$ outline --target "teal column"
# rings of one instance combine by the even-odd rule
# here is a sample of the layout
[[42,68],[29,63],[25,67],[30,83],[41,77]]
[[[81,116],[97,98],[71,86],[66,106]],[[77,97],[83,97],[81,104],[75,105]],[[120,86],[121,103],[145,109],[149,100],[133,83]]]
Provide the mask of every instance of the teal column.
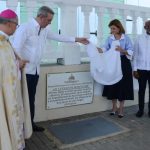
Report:
[[[102,25],[103,27],[103,40],[102,41],[98,41],[98,44],[103,43],[104,43],[105,40],[109,34],[110,31],[108,25],[111,19],[109,14],[108,9],[105,14],[103,16],[103,21]],[[124,4],[124,0],[97,0],[103,2],[117,3]],[[121,19],[121,16],[116,16],[116,18]]]
[[96,0],[99,1],[106,2],[119,3],[124,3],[124,0]]
[[25,6],[25,3],[24,2],[20,2],[20,23],[23,23],[27,21],[27,10]]

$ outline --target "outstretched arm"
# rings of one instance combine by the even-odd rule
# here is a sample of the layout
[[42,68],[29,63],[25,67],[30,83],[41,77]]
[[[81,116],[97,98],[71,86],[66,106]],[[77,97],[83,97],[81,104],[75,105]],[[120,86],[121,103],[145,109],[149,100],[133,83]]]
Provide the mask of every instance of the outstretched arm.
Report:
[[77,38],[76,36],[75,41],[76,42],[78,42],[85,45],[89,44],[89,40],[88,42],[87,38],[81,37],[83,38]]

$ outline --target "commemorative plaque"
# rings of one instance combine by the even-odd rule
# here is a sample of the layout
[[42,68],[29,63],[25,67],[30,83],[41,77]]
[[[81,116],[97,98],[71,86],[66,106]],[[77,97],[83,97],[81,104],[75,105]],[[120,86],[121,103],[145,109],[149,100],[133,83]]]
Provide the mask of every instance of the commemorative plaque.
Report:
[[83,104],[92,103],[93,97],[93,78],[91,77],[90,72],[78,72],[72,73],[72,72],[70,73],[65,73],[51,74],[47,74],[47,109],[50,109],[64,107]]

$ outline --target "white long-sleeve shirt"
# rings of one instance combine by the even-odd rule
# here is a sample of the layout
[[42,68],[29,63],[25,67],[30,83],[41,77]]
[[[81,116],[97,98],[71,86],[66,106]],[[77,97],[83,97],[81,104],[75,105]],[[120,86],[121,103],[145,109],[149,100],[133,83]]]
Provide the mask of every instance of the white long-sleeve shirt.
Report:
[[43,51],[46,44],[46,39],[50,39],[62,42],[75,42],[75,38],[73,37],[68,37],[53,33],[47,27],[41,30],[39,36],[38,34],[40,27],[40,26],[36,20],[34,19],[33,19],[28,22],[24,24],[21,25],[16,31],[13,39],[12,44],[17,53],[21,58],[29,61],[30,62],[26,64],[26,69],[25,67],[26,73],[27,74],[36,74],[36,70],[39,75],[40,69],[40,64],[42,57]]
[[136,71],[138,70],[136,69],[145,70],[150,70],[150,35],[144,34],[143,34],[139,36],[138,37],[135,41],[134,45],[134,49],[133,64],[133,70]]

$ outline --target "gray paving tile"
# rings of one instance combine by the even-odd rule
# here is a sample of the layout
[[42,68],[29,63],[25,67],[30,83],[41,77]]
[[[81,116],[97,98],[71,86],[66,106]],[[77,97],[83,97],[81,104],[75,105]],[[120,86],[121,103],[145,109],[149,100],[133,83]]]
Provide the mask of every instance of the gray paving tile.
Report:
[[[102,116],[115,122],[125,127],[130,129],[130,131],[122,134],[92,142],[76,146],[70,148],[66,148],[63,150],[140,150],[144,149],[145,150],[149,150],[150,144],[150,140],[149,136],[150,130],[150,117],[149,119],[147,115],[146,112],[142,118],[137,118],[136,119],[135,114],[137,110],[137,106],[131,106],[133,107],[129,107],[125,108],[125,117],[121,119],[119,119],[116,117],[111,117],[108,115],[110,111],[108,111],[97,113],[90,114],[86,115],[67,118],[67,120],[76,120],[86,118],[93,116]],[[54,142],[47,137],[44,133],[39,133],[41,134],[34,133],[32,137],[28,140],[26,142],[26,149],[24,150],[58,150],[58,148],[56,147]],[[48,127],[49,123],[56,122],[63,122],[67,121],[64,119],[60,119],[62,120],[57,120],[44,122],[38,123],[41,125],[45,127],[46,128]],[[144,111],[147,112],[147,111],[148,110]]]

